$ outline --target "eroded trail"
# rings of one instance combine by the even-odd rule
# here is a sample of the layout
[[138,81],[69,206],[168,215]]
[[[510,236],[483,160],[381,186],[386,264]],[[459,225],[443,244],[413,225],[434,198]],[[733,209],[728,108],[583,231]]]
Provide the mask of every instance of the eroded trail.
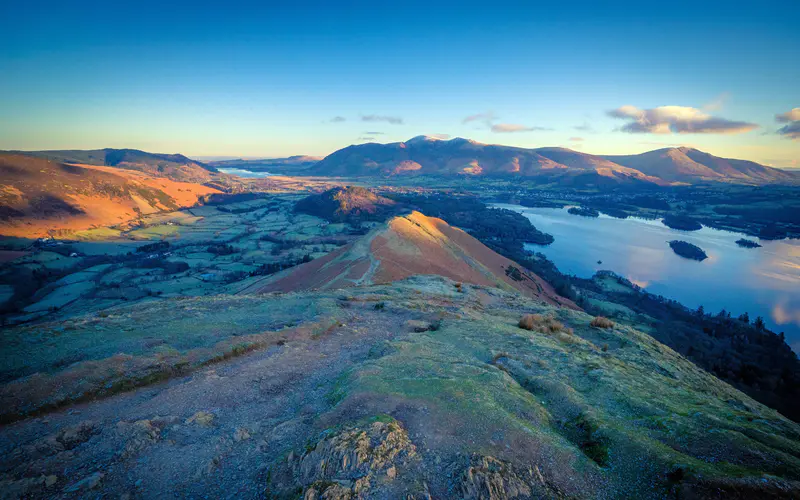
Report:
[[343,371],[364,359],[376,343],[394,338],[396,332],[386,329],[374,315],[348,314],[351,321],[312,340],[289,342],[224,363],[216,364],[182,378],[96,402],[88,403],[7,426],[0,434],[1,469],[5,476],[24,476],[31,479],[4,483],[5,496],[15,496],[15,492],[56,493],[79,496],[90,492],[112,492],[152,498],[162,496],[256,497],[263,493],[266,485],[264,475],[268,462],[287,449],[302,448],[318,415],[330,409],[332,392]]

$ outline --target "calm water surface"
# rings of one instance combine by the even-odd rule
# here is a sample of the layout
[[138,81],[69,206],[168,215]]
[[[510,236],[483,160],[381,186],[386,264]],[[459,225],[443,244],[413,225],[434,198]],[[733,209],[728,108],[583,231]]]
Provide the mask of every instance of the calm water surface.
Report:
[[271,176],[276,175],[268,172],[257,172],[236,168],[218,168],[219,171],[223,173],[247,178],[262,178]]
[[[796,352],[800,352],[800,240],[758,241],[763,247],[752,249],[741,248],[734,242],[740,238],[756,239],[742,234],[706,228],[691,232],[670,229],[660,222],[635,218],[617,219],[602,215],[598,218],[588,218],[568,214],[566,208],[528,208],[517,205],[495,204],[500,208],[506,208],[522,213],[540,230],[553,235],[556,241],[549,246],[525,245],[528,249],[545,254],[563,272],[587,278],[599,270],[612,270],[651,292],[678,301],[693,309],[702,304],[706,311],[715,313],[725,308],[735,316],[747,311],[751,318],[761,315],[771,330],[785,333],[787,342]],[[671,250],[667,242],[676,238],[700,246],[710,258],[699,262],[680,257]]]

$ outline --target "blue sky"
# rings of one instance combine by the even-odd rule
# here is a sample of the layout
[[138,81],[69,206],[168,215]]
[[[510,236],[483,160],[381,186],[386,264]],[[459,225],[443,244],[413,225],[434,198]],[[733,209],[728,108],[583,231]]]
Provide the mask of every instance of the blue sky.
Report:
[[792,114],[779,123],[775,117],[800,106],[800,2],[613,2],[484,3],[408,2],[391,6],[374,2],[304,2],[299,5],[228,2],[159,3],[144,1],[123,7],[113,2],[0,2],[0,149],[41,149],[127,147],[191,155],[278,156],[293,154],[323,155],[350,144],[370,140],[381,142],[404,140],[419,134],[443,134],[524,147],[565,146],[593,153],[625,154],[674,145],[690,145],[723,156],[746,158],[779,166],[800,166],[800,139],[776,131],[797,123]]

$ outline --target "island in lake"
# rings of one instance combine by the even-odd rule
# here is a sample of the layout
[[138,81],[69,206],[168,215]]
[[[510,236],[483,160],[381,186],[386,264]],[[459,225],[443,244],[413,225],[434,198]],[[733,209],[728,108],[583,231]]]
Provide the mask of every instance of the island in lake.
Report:
[[673,240],[669,242],[669,244],[673,251],[678,255],[682,257],[699,261],[705,260],[708,256],[700,247],[684,241],[678,240]]
[[758,243],[754,241],[743,238],[740,239],[735,242],[739,246],[745,248],[758,248],[762,246]]
[[596,218],[599,217],[599,212],[591,208],[585,207],[572,207],[568,209],[568,213],[585,217],[592,217]]
[[693,231],[701,229],[703,226],[697,221],[685,215],[668,215],[663,218],[662,222],[664,225],[673,229],[688,231]]

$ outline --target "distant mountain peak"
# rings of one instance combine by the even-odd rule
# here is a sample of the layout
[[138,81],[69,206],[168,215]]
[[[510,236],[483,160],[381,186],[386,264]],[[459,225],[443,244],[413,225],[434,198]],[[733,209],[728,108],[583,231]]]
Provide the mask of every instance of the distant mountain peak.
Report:
[[411,144],[429,142],[436,142],[444,140],[436,136],[423,135],[418,135],[404,142],[407,144]]

